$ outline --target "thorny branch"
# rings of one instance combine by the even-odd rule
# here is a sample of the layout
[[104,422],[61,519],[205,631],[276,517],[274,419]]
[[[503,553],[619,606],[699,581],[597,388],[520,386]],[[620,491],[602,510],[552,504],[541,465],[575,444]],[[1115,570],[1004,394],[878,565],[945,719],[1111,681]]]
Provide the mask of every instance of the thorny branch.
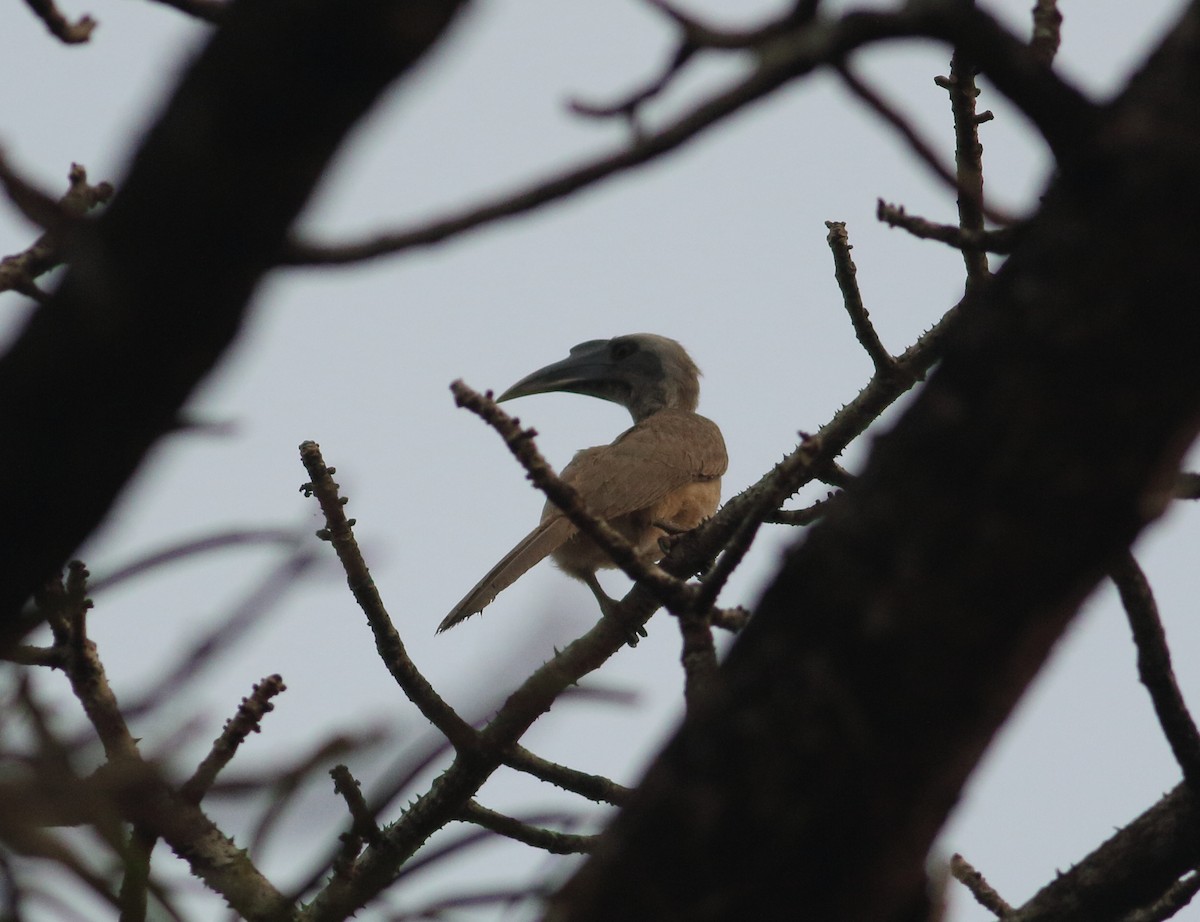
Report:
[[484,807],[472,799],[463,808],[457,819],[469,822],[501,835],[553,854],[581,854],[590,851],[595,840],[594,836],[578,835],[546,829],[499,813]]

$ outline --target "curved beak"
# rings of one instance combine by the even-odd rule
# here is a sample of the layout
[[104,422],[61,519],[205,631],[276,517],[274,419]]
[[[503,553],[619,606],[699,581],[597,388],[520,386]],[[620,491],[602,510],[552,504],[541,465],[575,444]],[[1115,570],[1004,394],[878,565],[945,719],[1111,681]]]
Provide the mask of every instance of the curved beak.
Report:
[[595,396],[605,396],[612,383],[614,366],[608,351],[609,340],[595,340],[586,342],[572,348],[567,358],[544,367],[526,376],[504,391],[496,400],[500,402],[520,397],[551,392],[567,392]]

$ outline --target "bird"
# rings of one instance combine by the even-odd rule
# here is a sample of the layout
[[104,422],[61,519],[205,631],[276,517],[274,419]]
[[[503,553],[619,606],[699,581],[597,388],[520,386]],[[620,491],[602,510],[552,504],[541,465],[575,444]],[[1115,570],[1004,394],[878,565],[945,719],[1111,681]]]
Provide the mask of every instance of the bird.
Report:
[[[614,402],[628,409],[634,424],[609,444],[579,450],[563,470],[560,477],[578,492],[588,509],[618,531],[647,563],[659,560],[664,554],[662,539],[692,529],[715,512],[719,503],[721,478],[729,465],[724,440],[718,425],[697,413],[700,370],[679,342],[658,334],[640,333],[584,342],[572,348],[567,358],[544,367],[519,380],[496,399],[501,402],[535,394],[564,391]],[[439,633],[482,611],[499,593],[548,555],[563,572],[584,582],[594,594],[604,614],[609,615],[617,603],[602,590],[595,571],[614,566],[608,554],[585,535],[551,502],[546,503],[539,524],[504,556],[439,623]]]

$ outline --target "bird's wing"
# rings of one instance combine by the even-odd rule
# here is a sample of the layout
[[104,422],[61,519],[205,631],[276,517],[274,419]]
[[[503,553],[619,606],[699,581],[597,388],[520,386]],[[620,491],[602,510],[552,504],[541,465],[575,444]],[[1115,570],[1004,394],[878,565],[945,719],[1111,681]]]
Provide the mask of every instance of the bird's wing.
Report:
[[[618,437],[612,444],[580,451],[562,473],[562,478],[578,491],[593,514],[610,520],[622,515],[652,506],[676,490],[691,483],[716,479],[725,472],[728,462],[724,441],[716,424],[698,414],[674,410],[664,410],[642,421]],[[551,521],[562,514],[549,504],[543,515],[543,522]]]
[[500,560],[445,617],[436,630],[442,632],[481,611],[504,589],[509,586],[533,566],[556,549],[574,533],[574,526],[564,518],[543,521]]
[[[727,469],[727,457],[721,433],[713,422],[690,412],[666,410],[647,418],[622,434],[612,444],[579,451],[563,471],[562,478],[578,490],[591,512],[608,520],[653,505],[674,491],[691,483],[719,478]],[[444,631],[485,608],[502,591],[542,559],[552,553],[576,533],[576,527],[553,505],[548,503],[540,524],[500,560],[439,624],[438,631]]]

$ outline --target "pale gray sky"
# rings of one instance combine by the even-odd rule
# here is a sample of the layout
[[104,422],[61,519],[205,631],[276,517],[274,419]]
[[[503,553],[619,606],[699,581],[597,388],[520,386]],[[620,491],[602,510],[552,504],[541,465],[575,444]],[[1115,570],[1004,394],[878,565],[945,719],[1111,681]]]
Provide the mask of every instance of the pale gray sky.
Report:
[[[236,426],[228,437],[180,436],[164,442],[84,556],[96,575],[164,543],[231,526],[319,528],[314,501],[301,498],[297,443],[315,438],[336,467],[375,577],[414,658],[434,684],[467,713],[497,700],[519,676],[584,630],[597,615],[589,592],[543,564],[499,597],[483,616],[437,638],[433,628],[456,600],[536,519],[542,503],[496,436],[453,404],[446,385],[459,376],[476,388],[502,388],[583,340],[647,330],[682,340],[705,372],[700,410],[723,426],[731,458],[726,497],[752,482],[795,443],[796,430],[815,430],[866,382],[870,368],[842,311],[822,222],[848,221],[864,297],[886,344],[899,352],[959,297],[962,265],[956,252],[888,230],[873,219],[878,196],[937,220],[953,221],[953,196],[831,78],[819,75],[772,97],[672,155],[555,206],[427,250],[340,270],[278,272],[265,287],[240,344],[192,404],[197,416]],[[349,142],[303,225],[325,240],[413,223],[619,145],[621,128],[572,117],[563,104],[572,95],[603,102],[655,72],[673,37],[660,18],[634,1],[497,0],[476,5],[420,73],[390,96]],[[1092,602],[989,755],[941,842],[945,852],[962,851],[1011,902],[1020,902],[1174,785],[1179,777],[1136,676],[1135,654],[1113,593],[1106,588]],[[101,22],[89,46],[64,48],[17,2],[0,16],[0,143],[17,167],[57,191],[72,160],[118,184],[132,145],[208,29],[153,3],[64,0],[68,13],[90,12]],[[363,619],[321,545],[324,563],[161,718],[135,729],[187,772],[254,681],[280,671],[290,688],[236,762],[243,770],[289,760],[331,732],[382,726],[412,746],[424,740],[422,723],[379,663]],[[92,628],[119,696],[134,697],[217,622],[280,554],[267,549],[203,558],[96,597]],[[619,654],[592,682],[638,693],[632,709],[564,701],[526,740],[536,752],[631,784],[680,711],[682,682],[675,625],[660,613],[642,646]],[[1060,68],[1098,98],[1117,88],[1182,3],[1066,0]],[[1143,540],[1139,555],[1158,592],[1185,697],[1200,701],[1196,649],[1197,513],[1180,508]],[[950,107],[932,78],[948,69],[946,48],[912,44],[868,50],[853,62],[951,158]],[[998,114],[982,131],[989,194],[1013,213],[1031,208],[1048,170],[1044,150],[1005,101],[987,87],[979,103]],[[608,441],[628,424],[619,407],[570,395],[527,398],[511,408],[541,432],[541,450],[560,467],[576,448]],[[311,855],[310,831],[341,812],[327,783],[316,783],[264,864],[283,883],[297,870],[296,849]],[[768,528],[722,600],[751,605],[791,532]],[[659,120],[735,76],[745,61],[703,65],[651,112]],[[522,810],[574,802],[532,785],[495,779],[480,798],[497,809]],[[475,875],[510,882],[545,866],[515,845]],[[11,209],[0,209],[0,255],[23,250],[35,234]],[[1025,32],[1028,0],[983,3]],[[966,922],[987,917],[955,889],[952,918]],[[10,332],[24,306],[6,293],[2,322]],[[198,918],[219,918],[217,903],[197,896]],[[60,676],[39,680],[41,695],[62,695]],[[745,22],[781,4],[744,4]],[[237,811],[214,811],[237,832]],[[173,736],[181,721],[192,721],[193,735]]]

